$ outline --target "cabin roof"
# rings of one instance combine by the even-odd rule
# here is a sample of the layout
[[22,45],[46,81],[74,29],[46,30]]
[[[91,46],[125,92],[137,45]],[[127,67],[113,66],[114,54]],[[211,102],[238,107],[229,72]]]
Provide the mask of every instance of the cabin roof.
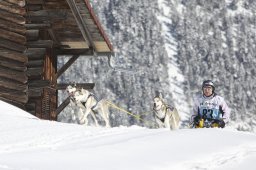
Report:
[[[69,50],[69,49],[74,50],[92,49],[93,52],[102,53],[113,53],[113,48],[109,39],[99,21],[91,5],[90,4],[89,0],[44,0],[42,5],[44,9],[32,11],[30,10],[28,14],[27,20],[35,23],[37,19],[46,16],[45,23],[49,22],[51,25],[50,29],[48,29],[49,34],[55,46],[59,47],[60,49]],[[30,0],[26,3],[34,3]],[[31,8],[33,6],[30,4]]]

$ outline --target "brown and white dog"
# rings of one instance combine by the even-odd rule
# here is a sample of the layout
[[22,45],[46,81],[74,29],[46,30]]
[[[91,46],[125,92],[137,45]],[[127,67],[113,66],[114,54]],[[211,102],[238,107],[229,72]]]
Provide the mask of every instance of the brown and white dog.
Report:
[[95,122],[96,126],[98,126],[99,125],[97,120],[96,117],[96,113],[97,113],[104,119],[106,128],[107,127],[110,127],[109,114],[109,110],[107,100],[101,99],[103,100],[98,101],[93,93],[89,92],[88,90],[82,89],[77,89],[75,86],[69,85],[66,90],[67,90],[68,94],[69,94],[71,103],[73,103],[77,106],[79,107],[80,114],[83,116],[79,117],[79,123],[81,124],[88,125],[88,119],[87,117],[90,113],[93,118]]
[[154,115],[156,122],[159,128],[167,128],[172,130],[177,129],[179,128],[180,118],[180,117],[176,108],[169,106],[166,104],[165,103],[161,95],[161,94],[154,97],[154,108],[153,106]]

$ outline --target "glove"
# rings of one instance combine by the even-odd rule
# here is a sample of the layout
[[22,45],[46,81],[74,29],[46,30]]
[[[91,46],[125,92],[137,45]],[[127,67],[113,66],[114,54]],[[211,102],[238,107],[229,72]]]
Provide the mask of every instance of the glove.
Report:
[[219,127],[224,128],[225,127],[225,123],[222,119],[218,121],[218,123]]
[[194,124],[197,125],[199,124],[201,117],[198,115],[194,117]]

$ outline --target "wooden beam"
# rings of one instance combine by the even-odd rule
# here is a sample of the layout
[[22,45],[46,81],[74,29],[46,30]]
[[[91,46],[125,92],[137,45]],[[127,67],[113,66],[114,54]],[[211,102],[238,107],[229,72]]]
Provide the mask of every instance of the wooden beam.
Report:
[[60,43],[61,41],[61,43],[65,42],[63,43],[68,42],[66,43],[71,42],[79,42],[85,44],[86,44],[87,50],[89,47],[88,45],[81,36],[83,35],[78,36],[80,35],[72,34],[68,35],[64,33],[59,33],[57,30],[56,33],[57,31],[56,35],[58,38]]
[[42,99],[41,98],[39,99],[34,100],[36,108],[35,107],[35,111],[36,117],[41,118],[42,118]]
[[27,61],[29,62],[25,65],[30,68],[33,67],[43,67],[44,61],[45,60],[30,60],[32,61]]
[[35,102],[31,102],[31,97],[29,97],[29,101],[25,104],[25,110],[30,113],[34,115],[35,115]]
[[41,97],[42,95],[42,93],[43,89],[41,88],[29,88],[28,90],[28,94],[29,98],[33,97],[33,98],[37,97]]
[[15,106],[24,110],[25,110],[25,108],[24,104],[18,102],[13,100],[2,97],[0,97],[0,101],[1,100],[5,102]]
[[6,78],[14,80],[22,83],[26,83],[28,79],[28,78],[25,72],[21,72],[16,70],[14,70],[4,67],[0,66],[0,76]]
[[[63,29],[67,28],[73,30],[78,30],[80,31],[79,27],[77,26],[76,19],[75,21],[73,16],[74,15],[70,16],[65,20],[58,21],[54,22],[54,24],[52,26],[53,29],[61,29],[59,30]],[[63,25],[68,26],[64,28],[63,27]],[[95,27],[96,29],[98,28],[96,27]]]
[[56,115],[58,115],[63,109],[64,111],[64,109],[70,102],[70,97],[67,97],[62,103],[56,110]]
[[9,79],[0,77],[0,87],[2,87],[8,89],[20,91],[25,92],[27,92],[28,86],[25,84],[20,83]]
[[27,12],[27,16],[26,17],[28,21],[33,21],[40,22],[58,20],[63,20],[67,19],[67,15],[68,9],[62,9],[58,10],[52,9],[44,9],[46,10],[32,11]]
[[[79,29],[73,27],[73,30],[72,28],[68,30],[68,29],[65,30],[61,29],[57,29],[57,31],[56,31],[60,37],[61,36],[72,37],[72,36],[77,37],[75,38],[82,37],[80,39],[84,41],[84,40],[81,33]],[[64,27],[66,26],[64,25],[63,25]]]
[[43,60],[46,53],[46,49],[44,48],[29,48],[23,53],[28,57],[29,61],[34,60]]
[[28,101],[28,97],[25,93],[21,94],[17,94],[13,92],[14,93],[5,93],[0,91],[0,97],[1,97],[14,101],[24,104]]
[[43,5],[45,3],[44,0],[26,0],[26,3],[29,4],[36,4]]
[[48,0],[44,2],[44,8],[47,9],[68,9],[69,7],[67,3],[66,2],[66,1],[55,0],[51,0],[51,1]]
[[42,79],[42,75],[37,75],[33,76],[28,76],[28,82],[29,82],[37,80],[41,80]]
[[12,22],[6,21],[8,20],[0,19],[0,28],[4,29],[5,30],[17,33],[24,35],[25,35],[26,29],[24,25],[22,25]]
[[15,61],[25,63],[29,62],[28,61],[28,56],[27,58],[26,54],[21,53],[10,50],[4,48],[0,48],[0,56],[3,58],[9,59]]
[[36,67],[32,68],[28,68],[26,73],[28,77],[35,76],[41,76],[43,73],[43,67]]
[[26,34],[27,41],[35,41],[39,39],[39,30],[28,30],[27,29]]
[[18,52],[22,52],[22,53],[26,50],[26,46],[24,45],[22,45],[18,43],[3,39],[4,38],[0,38],[0,46],[1,50],[3,48],[10,50],[16,51]]
[[5,60],[5,58],[0,57],[0,66],[6,67],[13,70],[21,71],[25,72],[27,70],[27,66],[26,68],[25,63],[14,62],[9,60]]
[[[96,34],[92,34],[92,37],[94,41],[93,40],[94,44],[96,41],[101,41],[105,43],[104,38],[103,40],[103,36],[102,38],[101,36]],[[109,50],[107,51],[111,51],[110,50],[108,46],[106,42],[106,45]],[[96,49],[98,48],[97,47],[95,43]],[[98,50],[96,50],[97,51],[98,53]]]
[[48,32],[50,36],[54,43],[59,45],[59,41],[56,36],[56,35],[53,30],[54,29],[48,29]]
[[[71,35],[72,33],[77,35],[78,36],[79,34],[80,38],[82,34],[83,33],[77,32],[81,30],[76,26],[78,25],[70,25],[70,23],[65,23],[67,22],[61,23],[63,22],[54,24],[52,28],[55,30],[58,30],[58,34],[59,32],[68,34],[70,32]],[[95,24],[93,28],[92,25],[88,25],[88,30],[89,28],[90,33],[96,33],[100,34],[100,33],[96,26],[95,27]],[[64,25],[66,26],[63,26]]]
[[3,0],[5,1],[19,6],[20,7],[24,7],[26,4],[25,0]]
[[58,70],[56,74],[56,78],[60,77],[75,61],[79,58],[79,55],[75,55],[71,57],[67,63]]
[[28,84],[29,88],[45,88],[50,86],[50,81],[48,80],[32,80],[34,81],[30,81]]
[[90,47],[89,49],[56,49],[57,56],[58,55],[88,55],[92,56],[93,55],[93,51]]
[[99,32],[98,27],[94,24],[92,25],[87,25],[89,31],[92,32]]
[[102,55],[102,53],[109,53],[109,55],[114,54],[110,51],[109,47],[105,41],[94,41],[97,51],[97,55]]
[[28,30],[33,29],[44,29],[51,28],[51,24],[49,23],[40,23],[36,24],[34,23],[32,24],[25,24],[25,26]]
[[83,18],[86,23],[86,25],[95,25],[94,21],[92,20],[94,19],[88,18]]
[[29,11],[37,11],[42,10],[43,6],[38,4],[32,5],[34,4],[30,4],[26,5],[26,10]]
[[15,14],[10,13],[6,11],[0,9],[0,18],[5,20],[13,22],[19,24],[25,24],[26,20],[23,16]]
[[74,34],[76,36],[80,36],[82,40],[83,39],[84,40],[82,36],[82,32],[81,34],[79,27],[78,29],[77,25],[69,25],[69,23],[57,23],[53,25],[53,29],[56,30],[57,30],[58,33],[62,33],[62,35],[64,34],[72,36],[70,35]]
[[19,35],[21,34],[16,33],[3,29],[0,28],[0,38],[4,38],[5,39],[19,44],[24,45],[26,44],[26,37],[23,35]]
[[87,11],[83,11],[82,13],[81,11],[81,15],[83,18],[87,18],[90,19],[91,17],[89,12]]
[[24,95],[25,93],[25,92],[13,89],[11,89],[0,86],[0,92],[3,93],[8,93],[18,95]]
[[27,42],[27,47],[32,48],[52,48],[53,46],[53,41],[51,40],[39,40],[37,41],[33,41]]
[[92,49],[74,49],[62,48],[60,49],[56,49],[56,51],[58,55],[58,57],[60,57],[66,55],[80,55],[82,57],[100,56],[104,57],[104,56],[106,57],[114,54],[112,53],[114,52],[105,50],[101,52],[94,53]]
[[[75,23],[71,22],[61,21],[60,22],[56,22],[52,25],[52,29],[60,31],[64,31],[68,30],[73,31],[79,31],[80,33],[80,29],[78,27],[76,21]],[[82,36],[81,32],[80,35]]]
[[60,47],[64,49],[64,48],[69,49],[87,49],[89,48],[85,41],[60,41]]
[[[76,83],[76,87],[80,88],[81,89],[82,88],[88,90],[92,90],[94,88],[95,84],[96,83]],[[69,84],[57,84],[57,90],[66,90],[67,86],[71,84],[73,83],[71,83]]]
[[0,3],[0,9],[4,10],[8,12],[24,16],[26,13],[26,9],[17,5],[9,3],[9,2],[1,0]]
[[[17,70],[21,70],[18,68],[21,67],[19,68],[26,67],[26,63],[17,61],[11,59],[5,58],[0,55],[0,62],[2,66],[7,67],[11,67],[13,68],[14,66],[14,70],[17,66]],[[20,69],[22,70],[24,69]]]

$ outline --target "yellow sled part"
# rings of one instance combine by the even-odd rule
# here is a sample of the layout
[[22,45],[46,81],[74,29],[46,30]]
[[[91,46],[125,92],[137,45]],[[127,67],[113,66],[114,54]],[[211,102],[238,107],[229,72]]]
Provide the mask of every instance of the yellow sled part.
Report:
[[[196,128],[204,128],[204,119],[200,119],[199,123],[198,124],[197,126],[196,124]],[[219,124],[217,123],[212,123],[211,126],[213,128],[219,128]]]
[[197,127],[195,128],[203,128],[204,126],[204,119],[200,119],[199,124],[195,126]]
[[217,123],[213,123],[211,126],[211,127],[216,128],[220,127],[219,126],[219,124]]

